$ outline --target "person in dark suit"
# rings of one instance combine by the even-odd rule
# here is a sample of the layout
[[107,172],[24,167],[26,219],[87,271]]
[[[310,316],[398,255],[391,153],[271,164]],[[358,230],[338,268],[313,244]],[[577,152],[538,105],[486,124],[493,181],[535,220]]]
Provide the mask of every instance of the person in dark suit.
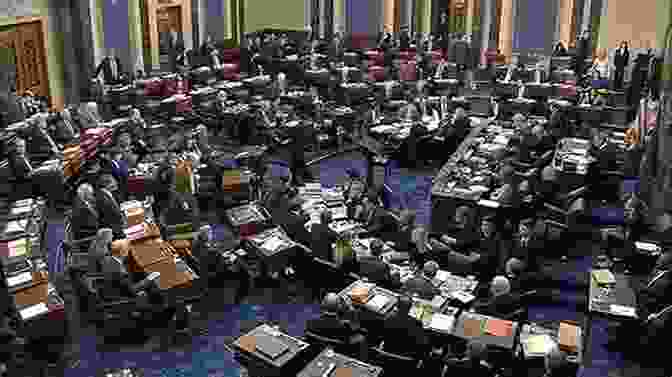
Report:
[[449,45],[450,41],[450,27],[449,22],[448,15],[444,10],[440,15],[438,36],[440,41],[440,47],[442,50],[444,56],[448,56]]
[[0,128],[4,128],[11,124],[25,120],[26,114],[21,104],[21,99],[16,93],[14,74],[4,71],[0,71]]
[[537,280],[534,273],[529,273],[526,269],[525,263],[516,258],[510,258],[505,264],[504,272],[510,284],[512,294],[517,295],[527,292],[537,287]]
[[455,60],[457,64],[460,71],[465,71],[470,64],[471,60],[470,53],[470,45],[467,37],[466,36],[455,42],[454,49],[455,56]]
[[339,239],[339,235],[328,226],[331,222],[331,212],[328,210],[324,210],[320,215],[321,222],[312,225],[311,230],[311,247],[313,252],[316,257],[332,262],[334,261],[334,253],[332,245]]
[[481,218],[480,237],[478,244],[478,250],[481,256],[478,263],[478,271],[483,280],[488,280],[492,278],[495,273],[502,270],[506,261],[505,256],[505,252],[503,242],[500,235],[497,231],[496,219],[494,215],[488,215]]
[[254,73],[253,55],[254,57],[255,52],[253,36],[251,33],[246,33],[242,43],[240,52],[241,56],[240,61],[240,67],[241,73],[247,73],[251,76],[254,76],[253,71]]
[[567,50],[564,45],[562,41],[558,41],[555,46],[553,52],[553,56],[555,56],[560,57],[567,56]]
[[554,347],[553,350],[547,354],[544,358],[545,373],[544,377],[569,377],[573,375],[576,375],[576,371],[573,369],[573,365],[566,359],[568,355],[564,352]]
[[99,216],[95,201],[96,202],[95,194],[92,186],[87,183],[82,183],[77,189],[77,193],[73,201],[71,222],[72,232],[72,236],[75,241],[94,236],[98,228],[98,222]]
[[307,177],[308,173],[306,168],[305,153],[304,149],[309,142],[307,126],[303,124],[300,124],[290,129],[290,137],[291,139],[289,147],[291,155],[291,162],[290,166],[292,173],[293,180],[295,185],[300,186]]
[[409,313],[413,303],[412,298],[404,295],[400,297],[397,306],[397,310],[394,315],[385,320],[383,336],[383,350],[391,353],[423,360],[428,354],[431,349],[431,344],[424,330],[421,322],[415,318],[411,317]]
[[650,61],[647,80],[648,84],[649,92],[652,98],[657,99],[659,98],[660,94],[662,76],[663,64],[663,56],[662,52],[658,52],[652,57]]
[[548,131],[553,141],[554,145],[562,139],[562,138],[569,137],[569,124],[566,112],[560,108],[560,106],[554,103],[550,103],[550,113],[548,125]]
[[9,157],[9,164],[12,170],[15,179],[20,183],[28,181],[33,169],[26,154],[26,141],[21,138],[16,138],[14,141],[13,150]]
[[466,375],[477,377],[493,377],[496,375],[495,370],[490,364],[485,361],[487,353],[487,348],[484,344],[474,340],[468,342],[466,355],[463,357],[451,358],[446,361],[446,374],[451,376]]
[[453,121],[451,125],[443,128],[442,133],[443,141],[441,145],[441,150],[439,151],[442,157],[439,161],[445,162],[456,150],[469,133],[471,130],[471,122],[466,113],[465,109],[461,107],[458,107],[455,112]]
[[461,206],[456,209],[452,228],[453,228],[451,236],[445,235],[441,237],[441,241],[451,246],[454,250],[463,254],[469,254],[478,244],[480,238],[475,221],[476,217],[475,211],[471,208],[467,206]]
[[119,203],[113,194],[117,189],[117,182],[114,177],[108,174],[102,174],[99,179],[95,194],[97,211],[99,215],[99,226],[112,229],[115,239],[123,239],[126,237],[124,232],[125,226],[125,219],[120,207]]
[[647,318],[650,314],[655,313],[671,303],[669,297],[672,287],[672,254],[668,252],[660,256],[654,269],[643,283],[636,289],[636,293],[638,314],[640,318]]
[[379,239],[373,239],[370,244],[370,256],[365,256],[358,258],[357,264],[358,266],[359,275],[371,282],[383,286],[389,286],[391,281],[390,266],[382,260],[382,258],[384,243]]
[[614,87],[616,90],[620,90],[623,88],[623,84],[625,71],[629,64],[630,55],[629,53],[628,44],[626,41],[622,41],[620,47],[616,51],[614,57],[614,73],[615,71],[614,80]]
[[399,45],[400,50],[409,50],[411,46],[411,38],[409,32],[408,26],[403,26],[400,31],[399,44]]
[[321,313],[319,318],[306,321],[306,330],[320,336],[341,341],[349,345],[353,339],[358,333],[355,329],[354,325],[343,318],[341,314],[345,311],[346,306],[341,297],[334,293],[327,293],[324,298],[321,305]]
[[585,67],[585,60],[590,57],[591,51],[590,30],[584,30],[577,42],[577,52],[575,64],[575,70],[576,74],[579,78],[583,75]]
[[409,251],[413,248],[412,235],[415,227],[416,213],[410,210],[406,209],[401,212],[399,219],[399,232],[397,232],[397,237],[392,241],[394,244],[393,246],[395,250],[401,252],[405,252]]
[[520,302],[518,298],[511,293],[511,286],[509,280],[503,276],[497,276],[490,282],[490,297],[485,301],[476,303],[476,311],[483,314],[501,318],[505,318],[520,308]]
[[98,77],[102,73],[105,84],[112,85],[120,83],[122,79],[123,70],[120,59],[114,55],[113,49],[108,56],[106,56],[98,66],[95,71],[94,77]]
[[151,289],[152,282],[161,275],[157,273],[151,274],[140,282],[134,283],[127,269],[127,263],[126,258],[121,256],[124,249],[128,250],[130,247],[129,241],[125,240],[119,240],[112,243],[111,250],[101,257],[102,272],[104,276],[105,282],[103,289],[103,296],[107,298],[119,298],[136,297],[144,291]]
[[392,216],[382,207],[378,205],[376,195],[369,192],[362,202],[363,209],[362,218],[366,232],[370,236],[379,237],[386,240],[393,236],[398,231],[398,225]]
[[618,161],[619,157],[619,149],[611,140],[608,133],[605,131],[593,130],[592,143],[590,153],[597,161],[590,166],[587,179],[591,186],[595,188],[594,197],[611,202],[617,201],[620,181],[615,178],[609,178],[605,179],[603,172],[618,171],[619,167]]
[[404,288],[404,291],[411,295],[416,295],[422,299],[431,300],[436,296],[440,294],[440,290],[436,287],[432,281],[436,276],[440,266],[435,261],[427,261],[424,265],[420,273],[406,281]]
[[539,236],[534,230],[535,223],[533,219],[528,218],[520,221],[517,234],[511,245],[507,254],[507,259],[513,257],[523,261],[529,269],[535,271],[539,268],[539,264],[541,256],[539,253],[544,250],[543,243]]

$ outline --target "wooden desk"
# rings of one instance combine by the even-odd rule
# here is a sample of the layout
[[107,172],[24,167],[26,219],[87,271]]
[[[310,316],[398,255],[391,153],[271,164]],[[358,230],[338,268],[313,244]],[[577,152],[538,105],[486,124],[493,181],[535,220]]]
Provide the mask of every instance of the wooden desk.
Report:
[[465,331],[465,324],[470,320],[476,320],[486,322],[491,319],[498,320],[497,318],[487,316],[475,313],[462,313],[455,324],[453,334],[459,338],[467,340],[477,339],[477,340],[486,345],[498,347],[513,351],[519,323],[515,322],[512,322],[512,330],[510,336],[495,336],[487,333],[483,327],[479,335],[473,335]]
[[155,263],[144,267],[144,271],[147,273],[158,272],[161,274],[157,281],[158,287],[162,290],[166,290],[179,287],[188,287],[194,278],[192,274],[188,271],[180,271],[174,259],[171,257],[169,258],[163,258]]
[[[299,355],[309,347],[309,344],[299,339],[292,337],[277,330],[268,325],[263,324],[238,338],[233,344],[234,349],[242,358],[241,362],[247,367],[258,373],[254,375],[276,376],[280,377],[286,375],[292,367],[293,362],[297,360]],[[273,359],[260,352],[259,347],[263,342],[267,342],[281,344],[285,347],[287,347],[286,351],[280,354]]]
[[163,249],[160,245],[160,243],[142,243],[144,244],[134,246],[130,253],[131,258],[131,270],[134,272],[147,272],[147,267],[151,265],[162,261],[168,259],[172,260],[172,256]]

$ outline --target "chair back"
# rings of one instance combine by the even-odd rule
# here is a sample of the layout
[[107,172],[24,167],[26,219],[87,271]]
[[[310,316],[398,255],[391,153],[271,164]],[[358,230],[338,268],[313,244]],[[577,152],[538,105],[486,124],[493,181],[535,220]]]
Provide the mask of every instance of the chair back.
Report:
[[373,357],[373,364],[383,367],[383,376],[402,375],[408,375],[417,371],[418,361],[414,358],[392,353],[385,351],[380,347],[378,347],[373,349],[374,352]]
[[304,333],[307,342],[313,345],[317,346],[321,348],[331,348],[338,352],[339,351],[343,351],[347,346],[345,342],[340,340],[326,337],[319,335],[308,330],[307,329]]

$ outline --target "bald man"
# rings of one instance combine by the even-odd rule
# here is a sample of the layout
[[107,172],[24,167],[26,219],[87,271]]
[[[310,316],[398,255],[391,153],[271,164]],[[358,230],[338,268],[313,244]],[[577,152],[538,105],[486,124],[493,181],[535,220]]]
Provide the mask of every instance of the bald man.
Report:
[[432,281],[436,276],[436,275],[439,270],[439,265],[433,261],[429,261],[424,264],[421,272],[407,281],[404,288],[406,292],[412,295],[416,295],[423,299],[431,300],[436,296],[440,294],[440,290],[434,285]]

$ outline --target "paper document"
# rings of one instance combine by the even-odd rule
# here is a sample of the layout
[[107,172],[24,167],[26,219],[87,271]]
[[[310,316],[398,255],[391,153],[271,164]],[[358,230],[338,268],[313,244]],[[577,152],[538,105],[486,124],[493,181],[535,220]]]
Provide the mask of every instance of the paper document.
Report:
[[454,317],[442,314],[437,314],[432,315],[431,321],[429,327],[441,331],[449,332],[452,330],[454,322]]
[[365,304],[372,309],[376,311],[378,311],[385,307],[390,301],[390,300],[391,299],[384,295],[376,295]]
[[474,300],[475,296],[471,294],[461,291],[456,291],[451,293],[451,297],[465,304],[470,302]]
[[439,281],[444,282],[450,277],[450,272],[443,270],[438,270],[436,274],[435,279]]
[[636,248],[643,251],[650,252],[655,252],[660,250],[660,247],[657,245],[652,243],[636,241],[635,244]]
[[26,283],[32,281],[33,277],[31,272],[25,272],[20,274],[6,279],[8,287],[12,287]]
[[622,306],[624,305],[611,304],[610,307],[610,312],[616,315],[625,316],[635,318],[637,317],[636,313],[636,309],[634,307]]
[[26,320],[35,317],[44,313],[48,312],[49,310],[46,304],[44,303],[39,303],[41,304],[34,305],[24,309],[20,311],[20,314],[23,320]]
[[285,245],[285,241],[281,238],[277,236],[273,236],[262,244],[262,248],[268,250],[272,251],[276,251],[277,250]]
[[548,353],[552,350],[555,345],[555,343],[551,337],[545,334],[543,335],[533,335],[529,337],[523,342],[525,354],[529,356],[532,355],[543,355]]

